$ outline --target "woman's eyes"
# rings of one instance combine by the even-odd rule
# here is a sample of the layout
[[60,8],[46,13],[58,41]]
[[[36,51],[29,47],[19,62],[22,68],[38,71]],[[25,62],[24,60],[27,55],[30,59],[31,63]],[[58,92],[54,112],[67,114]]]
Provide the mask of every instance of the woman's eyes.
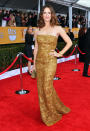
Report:
[[43,14],[51,14],[51,12],[43,12]]

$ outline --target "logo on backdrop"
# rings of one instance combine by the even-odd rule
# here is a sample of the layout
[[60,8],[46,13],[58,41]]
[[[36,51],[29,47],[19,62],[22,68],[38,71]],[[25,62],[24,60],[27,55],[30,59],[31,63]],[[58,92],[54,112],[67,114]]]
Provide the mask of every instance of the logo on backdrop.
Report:
[[16,30],[14,29],[8,29],[8,33],[10,41],[12,41],[16,40]]

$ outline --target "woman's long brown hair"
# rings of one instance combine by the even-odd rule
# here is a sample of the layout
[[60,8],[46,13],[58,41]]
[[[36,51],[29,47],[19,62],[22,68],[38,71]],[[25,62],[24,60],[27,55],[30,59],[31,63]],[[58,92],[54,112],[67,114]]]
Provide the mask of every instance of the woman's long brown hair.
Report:
[[45,25],[45,23],[43,17],[43,13],[45,8],[49,8],[51,12],[51,16],[50,25],[53,26],[58,25],[58,21],[54,10],[52,6],[48,5],[47,5],[43,7],[41,12],[39,16],[38,25],[39,28],[43,28]]

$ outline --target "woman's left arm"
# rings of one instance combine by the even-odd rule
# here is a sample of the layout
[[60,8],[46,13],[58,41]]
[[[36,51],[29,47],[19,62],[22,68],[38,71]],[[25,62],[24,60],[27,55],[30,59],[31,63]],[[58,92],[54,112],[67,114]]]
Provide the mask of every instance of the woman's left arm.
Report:
[[63,56],[64,53],[72,46],[72,42],[68,35],[66,33],[64,29],[60,26],[57,28],[58,33],[62,38],[65,42],[66,43],[65,47],[58,53],[61,54]]
[[62,57],[65,52],[72,46],[72,41],[71,40],[62,27],[58,26],[55,28],[55,29],[58,35],[60,35],[65,42],[66,44],[64,48],[58,53],[54,50],[51,50],[51,52],[49,54],[56,57]]

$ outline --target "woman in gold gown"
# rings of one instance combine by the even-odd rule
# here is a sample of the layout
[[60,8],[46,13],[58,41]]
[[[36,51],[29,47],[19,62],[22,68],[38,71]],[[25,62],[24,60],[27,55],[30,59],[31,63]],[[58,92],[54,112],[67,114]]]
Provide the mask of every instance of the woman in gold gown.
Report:
[[[44,6],[40,14],[39,20],[38,23],[38,28],[35,32],[35,40],[34,59],[34,65],[31,71],[36,70],[37,74],[37,84],[39,100],[41,116],[42,121],[48,126],[50,126],[54,124],[61,119],[62,115],[62,114],[66,114],[70,112],[70,109],[63,104],[57,94],[54,88],[53,87],[53,79],[56,71],[57,63],[57,57],[60,57],[71,47],[72,43],[70,39],[62,28],[63,27],[58,26],[57,18],[53,9],[51,6]],[[57,44],[57,40],[59,35],[63,38],[66,43],[66,45],[63,49],[63,50],[59,52],[60,53],[55,52],[55,49]]]

